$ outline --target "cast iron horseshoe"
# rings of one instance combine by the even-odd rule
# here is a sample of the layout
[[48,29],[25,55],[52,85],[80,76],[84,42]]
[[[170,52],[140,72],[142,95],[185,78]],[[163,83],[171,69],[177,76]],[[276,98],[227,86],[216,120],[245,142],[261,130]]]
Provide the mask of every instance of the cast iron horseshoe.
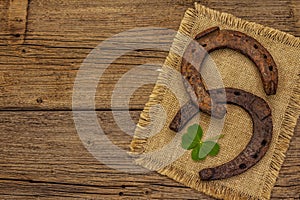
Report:
[[183,76],[188,82],[188,83],[184,81],[187,91],[190,95],[191,98],[195,92],[197,99],[192,99],[195,105],[188,104],[189,102],[182,107],[173,120],[170,125],[170,129],[176,132],[180,131],[193,115],[185,112],[192,108],[198,110],[200,110],[217,118],[221,118],[225,115],[226,111],[225,107],[215,102],[214,101],[206,90],[199,72],[189,61],[193,61],[195,66],[200,66],[208,53],[221,48],[229,48],[240,52],[250,58],[254,63],[258,69],[263,83],[264,89],[267,95],[271,95],[276,93],[278,82],[278,76],[277,67],[270,53],[257,41],[253,38],[241,32],[229,30],[220,30],[219,27],[213,27],[197,35],[195,38],[202,46],[207,51],[199,50],[193,42],[188,46],[184,54],[181,66],[181,72]]
[[233,104],[241,107],[246,110],[251,117],[253,122],[253,134],[251,139],[246,147],[237,157],[230,161],[226,163],[216,167],[203,169],[199,173],[201,180],[215,180],[227,178],[240,174],[244,172],[253,166],[264,156],[268,149],[272,139],[273,125],[272,123],[271,110],[267,103],[261,98],[245,91],[233,88],[225,88],[226,94],[226,99],[224,99],[224,95],[222,96],[220,89],[210,91],[210,95],[219,103],[224,103]]

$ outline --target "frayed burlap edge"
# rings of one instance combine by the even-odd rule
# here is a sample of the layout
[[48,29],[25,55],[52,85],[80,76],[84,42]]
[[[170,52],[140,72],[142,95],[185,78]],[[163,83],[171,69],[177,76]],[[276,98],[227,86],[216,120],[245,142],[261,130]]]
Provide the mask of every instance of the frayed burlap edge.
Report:
[[[262,197],[255,197],[245,193],[240,192],[216,183],[201,182],[198,176],[187,174],[183,171],[175,167],[171,164],[159,170],[158,172],[195,189],[217,198],[232,199],[256,199],[258,198],[269,199],[271,195],[271,191],[274,186],[285,157],[285,154],[289,146],[290,140],[294,133],[294,132],[300,112],[300,75],[298,74],[291,97],[288,104],[283,121],[281,131],[276,143],[274,153],[272,157],[268,173],[265,177],[266,179],[262,192]],[[202,15],[208,18],[233,28],[242,28],[278,42],[294,47],[300,47],[300,39],[281,31],[237,18],[230,14],[219,12],[205,7],[196,3],[195,5],[196,9],[189,9],[187,10],[179,28],[179,32],[185,35],[189,36],[194,25],[197,14]],[[152,106],[160,103],[165,95],[166,90],[165,86],[169,79],[163,71],[159,76],[156,84],[151,95],[150,94],[149,100],[141,114],[131,145],[131,154],[143,154],[145,149],[147,148],[147,135],[148,131],[145,127],[150,123],[149,110]],[[157,161],[147,157],[137,158],[136,163],[145,167],[151,170],[154,170],[164,165]],[[181,57],[171,51],[166,59],[165,65],[176,68],[181,61]],[[175,37],[174,42],[171,48],[184,48],[184,43]],[[153,117],[156,114],[154,110]]]

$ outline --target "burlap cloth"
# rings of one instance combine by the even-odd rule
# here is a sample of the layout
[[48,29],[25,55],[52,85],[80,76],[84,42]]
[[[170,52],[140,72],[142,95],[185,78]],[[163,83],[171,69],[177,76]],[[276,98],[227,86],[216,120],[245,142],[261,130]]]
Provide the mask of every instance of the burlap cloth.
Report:
[[[211,55],[222,77],[225,86],[237,88],[250,92],[265,99],[272,109],[272,116],[274,128],[273,133],[273,140],[267,153],[259,163],[244,173],[234,177],[222,180],[204,182],[199,179],[198,171],[204,168],[216,166],[231,160],[243,150],[252,136],[252,120],[245,111],[238,107],[229,105],[227,108],[228,112],[222,132],[226,136],[218,141],[221,147],[219,154],[215,157],[207,157],[205,161],[195,162],[191,160],[190,151],[186,151],[183,155],[179,156],[178,152],[183,152],[180,144],[182,135],[190,124],[200,123],[206,132],[211,120],[208,116],[203,114],[199,117],[194,117],[189,123],[184,130],[176,134],[168,128],[171,121],[180,107],[178,102],[186,102],[189,97],[185,91],[181,78],[170,67],[180,71],[181,57],[170,51],[156,85],[142,113],[131,145],[132,153],[140,155],[136,162],[149,169],[156,171],[188,186],[212,196],[225,199],[269,199],[292,136],[300,111],[300,83],[299,79],[300,69],[300,39],[285,33],[237,18],[229,14],[217,12],[196,3],[195,9],[187,9],[178,32],[193,37],[198,33],[210,27],[218,26],[222,29],[228,29],[241,31],[255,38],[270,52],[278,66],[279,76],[279,83],[276,95],[266,96],[257,70],[253,63],[243,55],[235,51],[227,49],[215,51]],[[188,40],[182,41],[177,34],[173,44],[172,48],[183,49],[188,44]],[[176,95],[171,91],[170,87],[175,88]],[[163,107],[165,115],[161,112]],[[161,107],[154,106],[160,104]]]

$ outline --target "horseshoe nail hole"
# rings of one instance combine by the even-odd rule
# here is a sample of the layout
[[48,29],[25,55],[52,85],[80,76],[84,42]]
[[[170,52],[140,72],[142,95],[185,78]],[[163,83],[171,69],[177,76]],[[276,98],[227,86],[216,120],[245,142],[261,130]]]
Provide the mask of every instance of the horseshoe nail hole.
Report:
[[241,95],[241,93],[237,91],[236,91],[233,93],[237,96]]
[[206,47],[207,45],[208,44],[203,44],[200,46]]
[[123,192],[119,192],[119,196],[123,196],[125,194]]
[[273,66],[269,66],[269,70],[272,71],[273,71]]
[[262,140],[261,145],[264,146],[268,143],[267,142],[266,140]]
[[257,49],[258,49],[258,47],[255,43],[254,45],[254,48]]
[[24,49],[22,49],[22,53],[26,53],[26,50]]
[[267,55],[264,54],[263,56],[265,60],[266,59],[268,58]]
[[241,169],[245,169],[247,167],[246,164],[240,164],[239,167]]
[[252,154],[252,158],[256,159],[257,157],[258,159],[258,154],[254,154],[253,156]]

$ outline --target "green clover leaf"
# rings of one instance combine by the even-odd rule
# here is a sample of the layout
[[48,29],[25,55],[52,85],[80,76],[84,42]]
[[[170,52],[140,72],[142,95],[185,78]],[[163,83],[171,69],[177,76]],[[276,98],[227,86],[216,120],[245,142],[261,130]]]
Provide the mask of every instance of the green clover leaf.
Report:
[[214,145],[212,149],[210,150],[209,155],[211,156],[215,156],[219,153],[220,147],[218,143],[214,143]]
[[182,148],[188,150],[192,149],[191,156],[194,161],[204,160],[208,155],[212,156],[216,156],[219,152],[220,148],[219,144],[214,141],[225,136],[223,134],[208,139],[205,141],[201,141],[201,140],[203,133],[202,127],[197,124],[194,124],[188,128],[187,133],[182,136]]
[[199,125],[195,124],[188,128],[187,133],[182,136],[182,148],[189,150],[194,148],[199,144],[203,134],[203,130],[202,129]]
[[192,159],[196,161],[202,160],[201,159],[201,157],[199,157],[199,153],[201,146],[201,144],[199,144],[192,150],[191,155]]

